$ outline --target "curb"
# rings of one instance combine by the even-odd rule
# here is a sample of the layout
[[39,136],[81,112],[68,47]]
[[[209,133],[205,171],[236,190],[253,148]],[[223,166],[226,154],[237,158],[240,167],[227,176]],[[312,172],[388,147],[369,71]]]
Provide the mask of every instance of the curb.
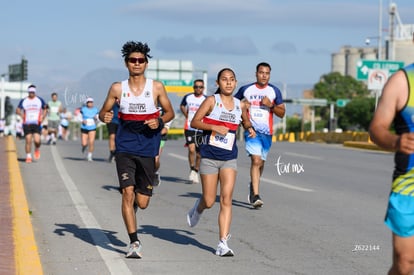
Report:
[[7,151],[9,168],[10,186],[10,197],[13,219],[13,229],[14,249],[16,274],[31,274],[39,275],[43,274],[40,258],[34,236],[33,229],[30,218],[28,205],[24,187],[18,162],[16,146],[14,138],[12,136],[8,136],[6,143],[7,143]]
[[358,148],[372,150],[388,152],[392,152],[393,151],[388,151],[381,148],[375,144],[371,142],[367,142],[351,141],[345,141],[343,144],[343,146],[348,147]]

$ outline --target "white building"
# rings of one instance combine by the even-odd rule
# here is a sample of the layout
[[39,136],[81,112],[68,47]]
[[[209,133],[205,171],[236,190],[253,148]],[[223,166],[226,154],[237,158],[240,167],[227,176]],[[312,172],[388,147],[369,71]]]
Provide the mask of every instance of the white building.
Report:
[[[401,20],[395,3],[391,3],[389,7],[389,32],[383,44],[382,35],[373,38],[379,40],[379,45],[372,46],[369,38],[367,38],[365,47],[343,46],[337,53],[333,53],[331,59],[331,71],[340,73],[343,75],[348,75],[357,78],[357,63],[361,60],[403,61],[405,66],[413,62],[414,62],[414,45],[413,40],[414,24],[403,24]],[[378,46],[381,46],[380,56],[377,55],[379,51]]]

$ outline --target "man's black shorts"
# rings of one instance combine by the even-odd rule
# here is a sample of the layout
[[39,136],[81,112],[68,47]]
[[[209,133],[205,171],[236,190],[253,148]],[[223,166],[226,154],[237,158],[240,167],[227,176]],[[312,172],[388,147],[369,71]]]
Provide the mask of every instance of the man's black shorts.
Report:
[[23,127],[24,134],[25,136],[29,134],[40,134],[41,130],[41,126],[37,124],[24,124]]

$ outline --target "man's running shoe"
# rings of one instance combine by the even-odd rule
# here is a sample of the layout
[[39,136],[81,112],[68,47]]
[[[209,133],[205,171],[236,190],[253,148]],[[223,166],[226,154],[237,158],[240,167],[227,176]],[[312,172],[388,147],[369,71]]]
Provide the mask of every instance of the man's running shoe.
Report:
[[115,161],[115,153],[111,151],[110,154],[109,159],[108,157],[108,162],[111,163]]
[[126,255],[126,258],[135,258],[139,259],[142,258],[142,246],[140,241],[136,241],[136,242],[130,244],[129,250],[128,251]]
[[154,180],[153,185],[154,186],[159,186],[161,183],[160,175],[158,171],[157,173],[156,171]]
[[35,149],[34,154],[34,159],[36,160],[40,159],[40,150],[39,149]]
[[25,161],[27,163],[32,163],[32,158],[31,157],[27,157]]
[[193,207],[187,214],[187,222],[190,227],[195,227],[198,222],[200,218],[201,214],[202,213],[198,213],[197,209],[200,201],[200,199],[197,199],[194,206]]
[[258,208],[263,206],[264,202],[262,200],[259,195],[254,195],[253,198],[252,203],[251,203],[254,208]]
[[227,237],[221,240],[220,241],[217,248],[216,253],[217,256],[225,257],[228,256],[234,256],[234,254],[233,250],[228,247],[227,241],[230,239],[231,235],[229,234]]
[[88,146],[82,146],[82,150],[81,148],[82,153],[84,153],[87,147]]

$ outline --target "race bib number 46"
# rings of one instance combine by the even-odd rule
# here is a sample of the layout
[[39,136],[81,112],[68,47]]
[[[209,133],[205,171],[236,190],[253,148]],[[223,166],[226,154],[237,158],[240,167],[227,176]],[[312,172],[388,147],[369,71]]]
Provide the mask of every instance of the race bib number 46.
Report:
[[258,122],[267,122],[269,119],[269,111],[264,109],[256,108],[250,110],[251,115],[253,119],[254,120]]

